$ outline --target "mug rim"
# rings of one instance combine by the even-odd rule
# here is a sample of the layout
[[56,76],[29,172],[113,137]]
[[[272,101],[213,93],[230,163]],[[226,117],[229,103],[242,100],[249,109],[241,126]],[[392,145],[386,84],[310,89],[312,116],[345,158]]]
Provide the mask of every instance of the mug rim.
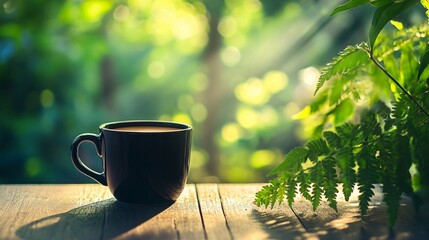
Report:
[[[117,121],[104,123],[99,126],[99,129],[105,131],[113,132],[132,133],[146,134],[151,133],[157,133],[164,132],[162,133],[175,132],[180,132],[192,130],[192,126],[191,125],[179,122],[170,121],[152,120],[126,120],[124,121]],[[130,126],[161,126],[165,127],[178,128],[171,131],[166,132],[162,131],[146,132],[141,132],[122,130],[118,130],[115,128],[122,127],[128,127]],[[112,126],[116,126],[117,127],[109,128]]]

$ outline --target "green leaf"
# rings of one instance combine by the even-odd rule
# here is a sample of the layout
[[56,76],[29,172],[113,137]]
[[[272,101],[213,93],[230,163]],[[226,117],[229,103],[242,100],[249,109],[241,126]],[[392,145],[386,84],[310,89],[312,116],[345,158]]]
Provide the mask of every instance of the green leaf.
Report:
[[386,69],[391,75],[395,77],[395,79],[399,79],[400,77],[400,69],[398,61],[399,59],[396,58],[394,54],[389,54],[383,58],[383,63]]
[[323,131],[323,136],[326,140],[328,144],[331,148],[336,148],[338,147],[340,143],[340,139],[339,139],[337,134],[331,131],[325,131],[324,133]]
[[286,188],[285,183],[286,179],[279,177],[278,177],[269,181],[269,185],[264,186],[261,190],[256,193],[255,204],[259,206],[263,206],[268,207],[269,205],[272,209],[273,208],[275,203],[283,201],[284,195],[284,191],[281,191]]
[[350,196],[353,191],[353,189],[356,179],[356,174],[354,169],[355,165],[354,157],[353,155],[352,148],[350,147],[345,147],[340,149],[336,155],[336,159],[341,173],[340,177],[343,184],[343,193],[346,201],[348,201]]
[[294,200],[295,197],[297,192],[297,182],[294,178],[290,178],[287,184],[287,198],[288,204],[291,208],[292,207]]
[[421,56],[417,79],[421,79],[420,78],[424,71],[427,67],[429,64],[429,43],[426,47],[424,54]]
[[425,7],[427,11],[426,10],[426,14],[428,17],[429,19],[429,0],[421,0],[421,4]]
[[283,172],[295,171],[299,169],[296,169],[301,166],[301,163],[303,163],[307,157],[308,151],[307,149],[301,146],[300,146],[293,149],[286,155],[284,160],[277,166],[267,174],[267,176],[271,176]]
[[384,201],[386,203],[387,207],[389,227],[393,227],[396,220],[399,207],[401,192],[399,188],[400,185],[399,182],[402,181],[397,174],[397,168],[399,165],[399,161],[401,160],[396,152],[397,148],[397,139],[392,135],[386,135],[381,137],[378,146],[379,150],[378,152],[377,159],[380,164],[381,168],[381,181],[383,185]]
[[392,3],[393,2],[395,1],[393,0],[372,0],[370,1],[371,5],[378,7],[387,5]]
[[338,212],[336,198],[338,192],[337,185],[337,178],[335,166],[335,161],[332,157],[328,157],[322,161],[323,173],[324,176],[323,187],[325,191],[325,196],[329,203],[329,206],[337,212]]
[[347,74],[358,67],[367,64],[370,60],[367,54],[363,49],[365,49],[364,43],[363,45],[351,46],[347,47],[336,57],[321,70],[321,74],[317,83],[315,93],[316,94],[324,84],[324,83],[337,75],[343,75]]
[[329,102],[329,106],[331,106],[338,103],[339,102],[342,96],[343,91],[344,81],[337,80],[336,82],[335,80],[330,89]]
[[278,202],[280,205],[283,201],[286,194],[286,190],[287,186],[284,185],[286,184],[280,184],[277,191],[278,193]]
[[371,140],[373,135],[377,137],[382,133],[381,128],[374,111],[367,111],[369,110],[365,111],[361,114],[361,129],[366,138]]
[[323,92],[319,92],[318,96],[315,96],[310,105],[310,113],[314,113],[320,110],[321,108],[326,102],[328,98],[328,91],[321,91]]
[[399,207],[401,194],[397,186],[388,175],[383,179],[383,183],[384,201],[386,202],[388,215],[388,221],[389,227],[393,227],[396,221],[398,214]]
[[400,180],[398,183],[399,190],[408,194],[411,194],[413,191],[411,183],[411,177],[410,170],[412,163],[412,159],[410,145],[410,139],[406,136],[402,136],[398,133],[395,150],[397,150],[397,154],[399,158],[398,165],[396,170],[396,174]]
[[375,165],[376,160],[373,154],[371,154],[369,147],[366,145],[364,145],[361,151],[357,156],[357,160],[359,169],[357,176],[358,187],[359,191],[359,204],[360,210],[362,215],[366,215],[369,205],[371,199],[374,195],[373,188],[374,190],[374,184],[377,183],[377,178],[379,174]]
[[306,145],[308,147],[309,153],[313,153],[317,156],[319,156],[324,155],[329,153],[329,149],[327,145],[326,141],[321,138],[316,138],[318,139],[313,139],[307,142]]
[[[338,134],[341,139],[342,140],[350,140],[348,139],[352,136],[355,126],[349,122],[346,122],[346,123],[339,126],[335,126],[337,127],[335,128]],[[346,141],[348,142],[350,141]]]
[[401,48],[401,50],[400,67],[401,65],[401,80],[402,85],[406,88],[413,82],[417,79],[417,73],[419,68],[419,64],[413,53],[413,51],[412,46],[407,45]]
[[[374,84],[374,88],[377,92],[378,93],[374,96],[378,99],[384,99],[382,98],[389,99],[390,96],[391,98],[392,91],[391,84],[390,80],[383,71],[374,64],[375,65],[369,66],[368,67],[368,71],[370,72],[371,76],[372,83]],[[398,67],[399,69],[399,64]]]
[[311,202],[313,207],[314,212],[318,207],[322,198],[322,194],[324,193],[323,189],[323,185],[322,187],[324,181],[323,176],[323,171],[322,167],[320,163],[317,163],[312,169],[311,173],[312,187],[313,185],[312,194],[312,198]]
[[348,98],[344,100],[336,107],[334,114],[334,125],[337,126],[345,122],[353,115],[355,108],[355,107],[352,101]]
[[330,15],[332,16],[340,12],[346,11],[350,9],[355,8],[361,5],[366,4],[371,1],[369,0],[349,0],[349,1],[341,5],[334,9]]
[[309,174],[302,172],[297,176],[297,180],[299,183],[299,190],[301,194],[306,200],[311,201],[312,198],[309,192],[310,186],[310,174]]
[[356,102],[357,101],[361,100],[361,97],[359,91],[355,90],[352,91],[353,98]]
[[369,33],[369,40],[371,52],[372,53],[374,48],[374,44],[379,34],[386,24],[395,17],[408,8],[420,1],[418,0],[403,0],[401,1],[395,1],[390,4],[378,7],[374,14],[372,21],[371,26]]
[[272,189],[273,191],[273,187],[270,183],[270,185],[263,186],[261,190],[256,193],[255,202],[257,206],[263,206],[267,207],[269,205]]

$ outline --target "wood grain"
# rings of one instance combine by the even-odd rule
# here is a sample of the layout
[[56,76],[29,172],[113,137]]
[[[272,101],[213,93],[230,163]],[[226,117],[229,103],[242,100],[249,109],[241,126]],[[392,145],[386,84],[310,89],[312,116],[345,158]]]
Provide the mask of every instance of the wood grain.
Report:
[[207,239],[232,239],[232,235],[228,228],[225,216],[223,211],[217,184],[197,184],[197,194],[200,206],[201,214]]
[[194,185],[187,185],[181,197],[172,205],[137,205],[121,203],[114,200],[106,187],[94,184],[86,185],[0,185],[0,226],[2,226],[0,233],[0,239],[136,239],[201,239],[205,238]]
[[411,199],[404,196],[402,198],[402,203],[399,212],[397,222],[393,230],[389,230],[387,223],[387,208],[383,201],[383,193],[380,185],[377,185],[374,192],[375,194],[370,203],[369,207],[368,214],[362,218],[359,213],[359,194],[356,187],[347,203],[341,193],[337,196],[338,212],[336,212],[328,206],[327,201],[322,201],[320,207],[315,211],[312,210],[312,205],[301,196],[297,197],[293,206],[294,211],[308,232],[314,234],[320,239],[411,239],[428,239],[429,231],[425,226],[429,226],[427,218],[417,221],[415,212],[412,205]]
[[195,186],[192,184],[188,184],[179,198],[174,204],[148,205],[136,205],[120,203],[116,202],[106,214],[104,229],[102,238],[105,239],[205,239],[203,226],[199,210]]
[[[99,238],[102,225],[102,210],[91,203],[102,201],[111,197],[107,191],[103,187],[96,185],[1,185],[0,188],[0,225],[2,229],[0,232],[0,239],[47,239],[47,235],[51,239],[90,239]],[[91,229],[84,226],[92,226]]]
[[375,195],[370,205],[368,215],[362,219],[359,217],[358,194],[356,190],[347,203],[340,194],[338,198],[338,213],[328,207],[327,202],[322,202],[320,208],[314,213],[311,204],[298,196],[292,209],[284,203],[268,209],[257,207],[253,202],[255,194],[264,184],[188,184],[181,196],[174,204],[144,205],[137,205],[121,203],[115,200],[106,187],[95,184],[64,184],[62,185],[0,185],[0,239],[172,239],[350,239],[429,239],[429,206],[425,205],[416,213],[409,198],[403,196],[396,227],[391,232],[387,227],[386,206],[382,203],[383,195],[379,185],[375,190]]
[[222,206],[227,222],[229,228],[234,239],[285,239],[302,238],[305,234],[305,230],[299,221],[289,207],[282,206],[271,209],[259,208],[253,203],[256,191],[260,190],[263,184],[219,184],[219,190]]

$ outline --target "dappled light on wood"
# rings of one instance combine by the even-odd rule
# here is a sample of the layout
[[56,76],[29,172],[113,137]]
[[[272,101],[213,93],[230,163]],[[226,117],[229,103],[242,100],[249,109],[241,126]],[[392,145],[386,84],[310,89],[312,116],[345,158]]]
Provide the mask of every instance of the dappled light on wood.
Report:
[[[385,204],[374,208],[361,220],[358,215],[358,206],[350,205],[342,199],[339,203],[337,213],[324,204],[314,213],[309,202],[298,200],[291,209],[286,203],[269,208],[259,208],[253,202],[254,195],[264,184],[188,184],[180,198],[173,204],[140,205],[120,203],[113,199],[107,189],[102,186],[93,184],[82,184],[80,185],[0,185],[1,198],[0,221],[1,226],[0,235],[1,239],[93,239],[243,239],[389,239],[427,239],[429,232],[426,226],[429,222],[429,210],[427,206],[419,212],[418,219],[409,198],[403,198],[398,224],[390,231],[386,225]],[[377,187],[374,202],[379,201],[382,194]],[[355,191],[352,195],[352,199],[357,199],[359,193]]]

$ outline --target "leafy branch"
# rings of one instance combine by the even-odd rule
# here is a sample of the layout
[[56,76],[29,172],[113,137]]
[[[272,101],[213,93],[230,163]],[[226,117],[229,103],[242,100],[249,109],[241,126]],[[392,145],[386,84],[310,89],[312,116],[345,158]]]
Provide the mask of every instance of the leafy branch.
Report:
[[[307,115],[300,113],[303,117],[318,116],[323,121],[313,129],[322,132],[308,141],[305,145],[294,148],[286,155],[284,160],[267,175],[274,178],[256,194],[255,204],[262,206],[274,206],[276,202],[281,203],[286,197],[288,205],[292,207],[295,197],[299,193],[312,204],[315,211],[324,197],[331,208],[338,212],[336,198],[339,191],[337,186],[342,185],[342,193],[348,202],[355,186],[359,189],[359,206],[362,217],[367,214],[374,192],[374,185],[381,183],[389,217],[389,226],[393,227],[397,217],[401,193],[415,195],[416,191],[429,189],[429,149],[425,146],[429,140],[429,113],[425,110],[429,105],[429,45],[429,27],[426,23],[420,27],[401,29],[388,35],[381,32],[386,24],[406,9],[418,3],[418,0],[397,1],[393,0],[351,0],[333,10],[332,15],[369,3],[376,8],[369,33],[369,41],[355,46],[349,46],[323,68],[316,86],[314,101],[306,108]],[[429,0],[421,0],[421,5],[426,9],[429,18]],[[323,131],[327,122],[333,120],[334,128]],[[412,176],[409,170],[413,164],[418,171]],[[354,107],[358,102],[361,107]]]
[[402,85],[378,62],[370,52],[368,52],[370,60],[386,75],[389,79],[393,81],[395,85],[399,87],[404,94],[422,111],[426,116],[427,117],[429,118],[429,114],[423,107]]

